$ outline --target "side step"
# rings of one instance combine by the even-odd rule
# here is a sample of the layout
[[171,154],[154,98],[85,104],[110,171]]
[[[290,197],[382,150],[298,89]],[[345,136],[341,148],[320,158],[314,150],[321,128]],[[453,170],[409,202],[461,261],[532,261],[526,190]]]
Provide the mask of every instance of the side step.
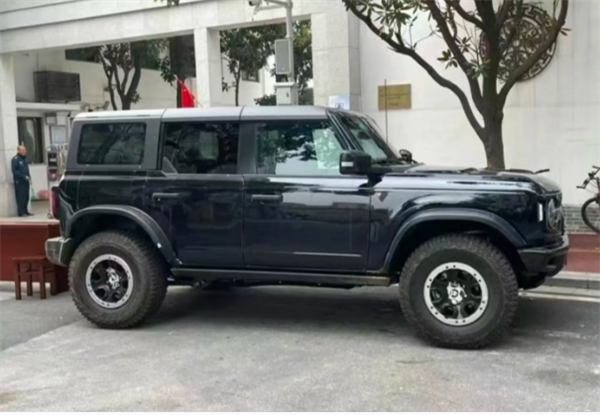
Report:
[[241,280],[250,281],[271,282],[275,284],[282,283],[302,283],[314,285],[341,285],[364,286],[386,286],[390,285],[390,278],[379,276],[371,276],[317,273],[295,272],[279,272],[256,270],[237,270],[203,269],[173,268],[171,271],[174,277],[191,278],[195,280],[202,280],[209,282],[220,280]]

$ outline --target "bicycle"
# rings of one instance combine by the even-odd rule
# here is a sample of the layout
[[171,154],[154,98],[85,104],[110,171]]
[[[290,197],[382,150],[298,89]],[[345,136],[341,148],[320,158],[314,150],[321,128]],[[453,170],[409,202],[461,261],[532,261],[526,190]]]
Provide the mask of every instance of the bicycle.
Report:
[[[598,217],[600,217],[600,178],[596,176],[600,171],[600,167],[593,165],[594,171],[588,173],[588,178],[586,178],[581,186],[576,187],[580,189],[586,189],[593,180],[596,184],[596,195],[585,202],[582,207],[581,212],[582,218],[586,225],[596,233],[600,233],[600,229]],[[594,208],[596,209],[596,221],[593,220],[593,216],[589,216]],[[588,213],[588,207],[591,207],[590,211]]]

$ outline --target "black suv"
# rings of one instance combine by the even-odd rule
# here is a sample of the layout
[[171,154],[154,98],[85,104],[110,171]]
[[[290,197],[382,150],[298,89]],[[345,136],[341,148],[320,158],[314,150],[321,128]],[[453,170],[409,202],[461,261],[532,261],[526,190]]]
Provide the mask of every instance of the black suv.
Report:
[[339,288],[399,285],[401,309],[418,334],[436,345],[477,349],[497,339],[509,327],[517,308],[519,288],[534,288],[563,268],[569,243],[564,231],[560,189],[551,181],[533,172],[433,167],[414,162],[409,151],[393,152],[369,117],[353,112],[316,107],[274,107],[240,107],[87,113],[75,117],[65,175],[52,193],[54,216],[60,220],[62,237],[46,241],[46,254],[53,263],[68,266],[71,292],[78,310],[90,321],[103,328],[126,328],[138,325],[161,306],[168,285],[188,285],[205,288],[281,284]]

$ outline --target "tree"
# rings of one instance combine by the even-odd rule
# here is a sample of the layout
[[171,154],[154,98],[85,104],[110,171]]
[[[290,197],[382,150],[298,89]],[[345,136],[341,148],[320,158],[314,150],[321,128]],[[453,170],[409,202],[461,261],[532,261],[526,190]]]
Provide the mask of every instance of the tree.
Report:
[[[569,4],[568,0],[552,0],[553,10],[552,16],[547,14],[546,24],[539,30],[529,30],[524,15],[524,0],[474,0],[475,10],[466,10],[460,0],[342,0],[348,9],[362,21],[374,33],[390,46],[393,51],[411,58],[426,71],[437,84],[452,91],[458,98],[469,122],[484,146],[488,167],[505,169],[502,127],[507,96],[516,83],[524,78],[540,59],[556,42],[559,34],[567,34],[564,27]],[[416,50],[420,42],[433,35],[441,37],[445,43],[445,47],[437,61],[445,63],[446,68],[460,68],[468,80],[469,91],[465,92],[458,85],[441,75],[439,71]],[[435,24],[430,34],[424,38],[413,41],[412,30],[418,20],[425,18]],[[524,56],[518,53],[519,43],[526,45],[529,53]],[[470,95],[472,104],[466,95]]]
[[[172,37],[167,40],[169,54],[159,61],[158,67],[161,72],[161,77],[172,86],[178,78],[184,83],[186,79],[196,77],[195,64],[195,55],[194,50],[193,35],[188,36],[180,36]],[[176,86],[177,91],[177,95],[176,99],[177,107],[181,107],[182,103],[181,97],[182,91],[178,82]]]
[[[313,77],[312,46],[312,41],[311,24],[310,20],[296,21],[294,27],[294,67],[295,81],[298,85],[299,101],[300,105],[311,105],[313,102],[312,95],[308,89],[308,83]],[[276,105],[276,98],[274,94],[269,94],[255,100],[256,104],[261,105]],[[285,37],[285,26],[282,25],[280,37]],[[271,70],[271,75],[277,77],[275,65]],[[286,81],[288,76],[280,76],[277,81]]]
[[233,87],[235,94],[235,105],[239,106],[239,90],[242,73],[256,73],[265,67],[268,62],[268,58],[274,54],[274,41],[282,36],[282,25],[267,25],[222,31],[220,36],[221,52],[227,64],[228,70],[233,76],[233,81],[231,85],[223,84],[223,91]]
[[157,67],[162,53],[167,48],[167,42],[163,39],[143,41],[128,43],[122,43],[92,47],[83,50],[85,55],[93,59],[101,64],[108,82],[108,90],[112,107],[115,111],[119,109],[116,98],[118,96],[120,100],[122,110],[129,110],[132,104],[139,102],[141,97],[137,91],[141,78],[143,67]]

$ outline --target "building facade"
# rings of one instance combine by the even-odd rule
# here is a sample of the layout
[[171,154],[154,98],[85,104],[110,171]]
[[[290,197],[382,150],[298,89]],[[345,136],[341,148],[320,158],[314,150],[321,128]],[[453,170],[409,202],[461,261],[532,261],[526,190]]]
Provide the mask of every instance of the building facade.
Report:
[[[86,104],[100,110],[107,99],[100,65],[66,59],[64,50],[94,45],[188,34],[193,34],[197,78],[188,81],[201,106],[233,105],[232,95],[221,91],[221,78],[230,76],[224,68],[219,45],[219,30],[243,26],[283,22],[284,10],[272,10],[255,13],[246,0],[182,0],[179,6],[170,8],[150,0],[95,1],[87,0],[4,0],[0,5],[0,144],[2,153],[0,171],[0,215],[10,215],[14,210],[8,161],[16,148],[19,128],[38,128],[23,120],[47,112],[58,114],[58,119],[65,122]],[[485,166],[484,147],[469,125],[456,97],[433,82],[427,73],[410,59],[393,52],[364,25],[346,11],[341,0],[294,0],[294,17],[311,20],[313,41],[314,97],[316,105],[329,105],[332,98],[341,97],[354,109],[368,114],[377,121],[392,146],[411,150],[416,160],[431,164]],[[600,165],[599,93],[600,89],[600,2],[571,1],[567,23],[569,35],[560,37],[554,56],[546,68],[534,78],[517,84],[511,93],[505,111],[504,134],[506,164],[510,168],[550,169],[548,176],[560,183],[564,192],[564,203],[576,209],[590,194],[577,189],[592,164]],[[78,72],[81,77],[82,103],[44,104],[34,102],[32,73],[44,69]],[[145,70],[140,88],[140,108],[174,107],[175,92],[155,71]],[[445,45],[435,36],[419,45],[419,52],[443,74],[466,90],[467,83],[460,69],[446,69],[437,59]],[[379,92],[384,85],[398,86],[410,91],[409,103],[400,109],[381,109]],[[255,99],[272,91],[274,80],[263,73],[259,82],[243,82],[240,105],[252,105]],[[44,183],[45,172],[42,168],[32,180]],[[51,136],[50,126],[42,124],[41,135]],[[428,27],[416,27],[416,36]]]

